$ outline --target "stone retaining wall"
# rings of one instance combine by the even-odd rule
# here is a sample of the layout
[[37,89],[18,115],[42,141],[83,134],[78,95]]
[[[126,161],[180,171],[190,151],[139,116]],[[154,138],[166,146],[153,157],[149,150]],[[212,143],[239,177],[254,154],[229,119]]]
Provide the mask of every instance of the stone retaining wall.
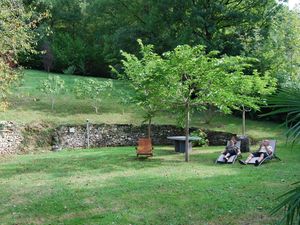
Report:
[[23,137],[21,127],[10,121],[0,121],[0,154],[13,154],[17,153],[21,144],[23,140]]
[[[135,146],[137,142],[138,138],[145,137],[147,136],[147,125],[138,126],[128,125],[113,124],[115,125],[101,124],[89,124],[89,143],[90,147],[122,146]],[[83,148],[87,146],[88,142],[86,125],[82,126],[75,126],[70,125],[66,126],[61,126],[56,129],[53,139],[54,146],[62,148]],[[169,125],[152,125],[152,140],[154,145],[168,145],[172,144],[172,141],[167,139],[168,136],[178,136],[184,134],[184,130],[175,126]],[[214,131],[205,130],[205,132],[210,145],[225,145],[227,140],[231,138],[234,134],[230,133]],[[190,131],[196,130],[196,128],[191,128]]]
[[[87,148],[87,130],[86,125],[62,125],[53,130],[46,126],[38,126],[38,128],[33,125],[18,125],[13,122],[4,121],[6,122],[0,122],[0,154],[13,154],[23,152],[28,152],[30,148],[41,148],[46,149],[51,146],[55,150],[65,148]],[[138,126],[121,124],[107,125],[109,124],[89,124],[89,141],[90,147],[123,146],[135,146],[139,138],[147,136],[147,125]],[[154,145],[171,145],[172,141],[167,139],[168,136],[181,136],[184,134],[184,130],[175,126],[169,125],[152,125],[152,140]],[[226,141],[231,138],[234,134],[230,133],[214,131],[204,130],[207,135],[209,145],[226,145]],[[198,128],[190,128],[191,132]],[[43,139],[46,134],[46,140],[41,140]]]

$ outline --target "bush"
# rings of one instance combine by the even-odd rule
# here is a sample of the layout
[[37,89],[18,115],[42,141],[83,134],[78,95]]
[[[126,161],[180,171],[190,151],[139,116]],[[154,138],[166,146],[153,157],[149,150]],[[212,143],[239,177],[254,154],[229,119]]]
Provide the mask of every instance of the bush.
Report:
[[199,129],[197,130],[192,132],[191,135],[191,136],[200,138],[199,140],[195,141],[192,142],[193,146],[203,146],[208,145],[208,142],[207,135],[203,130]]
[[62,71],[64,72],[62,73],[72,75],[75,73],[76,67],[74,66],[70,66],[66,69]]

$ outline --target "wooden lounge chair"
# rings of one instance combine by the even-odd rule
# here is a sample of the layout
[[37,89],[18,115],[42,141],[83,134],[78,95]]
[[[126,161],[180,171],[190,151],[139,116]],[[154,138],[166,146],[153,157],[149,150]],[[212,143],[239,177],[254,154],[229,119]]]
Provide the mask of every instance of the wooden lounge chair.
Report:
[[[270,140],[269,142],[271,147],[273,148],[273,154],[266,157],[258,164],[260,165],[265,162],[273,159],[276,159],[280,161],[282,160],[277,156],[276,156],[275,152],[276,154],[276,140]],[[255,164],[255,161],[259,159],[259,157],[254,157],[247,163],[250,164]]]
[[[217,159],[215,162],[216,163],[225,163],[234,164],[239,155],[234,155],[230,157],[229,158],[227,162],[224,160],[224,156],[222,153]],[[237,141],[236,145],[239,149],[240,148],[241,142],[242,141]],[[227,141],[227,146],[229,145],[230,141]]]
[[153,149],[151,139],[147,138],[140,138],[138,141],[138,146],[136,148],[137,157],[141,156],[139,155],[149,156],[153,156]]

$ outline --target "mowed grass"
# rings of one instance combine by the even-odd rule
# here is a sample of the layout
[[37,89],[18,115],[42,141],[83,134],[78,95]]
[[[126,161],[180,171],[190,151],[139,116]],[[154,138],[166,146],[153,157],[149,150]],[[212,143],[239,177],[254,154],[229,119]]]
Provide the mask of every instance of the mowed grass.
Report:
[[247,225],[275,224],[283,214],[270,216],[269,212],[278,202],[277,197],[291,188],[291,183],[300,180],[299,171],[300,167],[299,160],[300,153],[298,145],[291,151],[284,145],[279,143],[277,152],[283,161],[272,161],[259,167],[238,165],[215,165],[213,162],[223,147],[202,147],[194,150],[189,163],[184,162],[184,154],[176,154],[172,147],[156,147],[154,157],[146,159],[137,159],[133,147],[106,148],[87,150],[76,150],[34,155],[11,156],[1,159],[0,176],[1,189],[0,194],[0,224],[172,224]]
[[[128,89],[128,83],[118,80],[113,80],[113,87],[110,91],[110,97],[104,99],[100,107],[97,115],[88,100],[76,99],[71,92],[60,95],[56,100],[54,111],[51,111],[51,106],[50,99],[42,94],[38,88],[41,81],[47,78],[49,74],[41,71],[29,70],[25,70],[23,85],[15,89],[10,97],[11,108],[4,112],[0,112],[0,120],[10,120],[22,123],[48,123],[56,125],[65,124],[83,124],[88,118],[92,123],[123,124],[131,124],[140,125],[143,121],[143,115],[139,108],[133,105],[123,105],[121,102],[121,96],[120,91]],[[197,113],[192,117],[191,126],[206,128],[214,130],[225,131],[241,134],[242,130],[242,119],[230,115],[216,114],[211,123],[206,125],[204,122],[204,117],[203,113]],[[282,131],[277,124],[265,122],[247,120],[247,134],[254,138],[259,140],[263,138],[274,138],[282,135]],[[153,124],[171,124],[176,125],[176,114],[169,112],[161,112],[153,120]],[[59,74],[55,74],[64,79],[67,88],[71,89],[75,79],[85,79],[88,77]],[[92,78],[94,79],[107,80],[102,78]]]

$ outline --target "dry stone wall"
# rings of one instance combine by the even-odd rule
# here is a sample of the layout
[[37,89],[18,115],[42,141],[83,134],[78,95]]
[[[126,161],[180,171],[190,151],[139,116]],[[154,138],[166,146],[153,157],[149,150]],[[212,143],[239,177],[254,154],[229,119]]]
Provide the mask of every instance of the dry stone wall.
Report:
[[[26,125],[19,125],[13,122],[7,121],[2,121],[0,124],[0,154],[14,154],[22,152],[28,152],[30,148],[39,148],[46,149],[51,146],[53,150],[57,150],[65,148],[86,148],[89,140],[89,147],[128,146],[135,146],[139,138],[147,136],[147,125],[138,126],[123,124],[115,124],[111,125],[105,124],[89,124],[89,135],[87,132],[87,125],[63,125],[53,129],[46,126]],[[184,134],[184,130],[175,126],[169,125],[152,125],[152,140],[154,145],[171,145],[172,141],[167,139],[168,136],[180,136]],[[230,133],[216,131],[204,130],[207,135],[209,145],[225,145],[227,140],[231,138],[234,134]],[[190,128],[191,132],[198,128]],[[249,146],[249,139],[246,144]]]
[[[88,143],[90,147],[122,146],[132,146],[136,145],[138,138],[145,137],[147,136],[147,126],[145,125],[140,126],[116,124],[112,125],[104,124],[89,124],[89,135],[87,132],[87,125],[79,126],[74,126],[70,125],[66,126],[61,126],[56,129],[54,134],[53,141],[54,148],[82,148],[87,147]],[[168,145],[172,144],[172,141],[167,139],[168,136],[178,136],[184,134],[184,130],[175,126],[169,125],[152,125],[152,140],[154,145]],[[234,134],[230,133],[214,131],[205,130],[210,145],[225,145],[227,140],[231,138]],[[190,128],[191,132],[197,129],[195,128]]]
[[19,126],[13,122],[9,121],[0,121],[0,154],[13,154],[18,153],[19,148],[24,138],[23,139],[22,131],[22,127]]

